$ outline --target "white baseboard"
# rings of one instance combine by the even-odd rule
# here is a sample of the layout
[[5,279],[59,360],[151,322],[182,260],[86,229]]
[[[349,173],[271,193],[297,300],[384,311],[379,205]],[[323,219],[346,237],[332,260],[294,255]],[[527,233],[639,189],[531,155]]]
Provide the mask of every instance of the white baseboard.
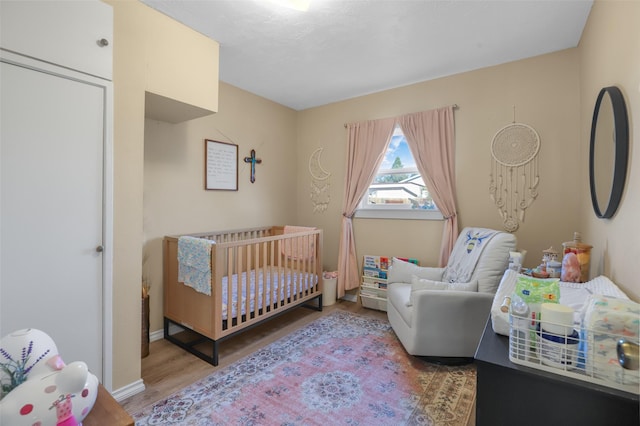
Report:
[[164,337],[164,331],[165,330],[161,329],[159,330],[158,330],[151,332],[149,337],[151,342],[163,339]]
[[120,402],[132,396],[144,391],[146,388],[142,379],[140,379],[130,384],[118,389],[111,393],[116,401]]
[[[157,330],[150,333],[150,342],[152,342],[158,340],[162,340],[164,337],[164,329],[159,329],[161,330]],[[179,332],[184,331],[184,328],[178,325],[172,323],[172,324],[169,325],[169,334],[172,335]]]

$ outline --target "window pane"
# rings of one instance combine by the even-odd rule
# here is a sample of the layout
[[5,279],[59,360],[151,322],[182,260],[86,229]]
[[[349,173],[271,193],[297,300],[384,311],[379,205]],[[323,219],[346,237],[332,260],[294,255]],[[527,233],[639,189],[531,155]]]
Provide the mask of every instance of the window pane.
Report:
[[420,209],[425,210],[437,211],[437,208],[427,190],[420,174],[417,169],[415,162],[407,143],[406,139],[399,128],[396,128],[391,140],[383,161],[377,174],[369,188],[368,196],[363,204],[364,208]]

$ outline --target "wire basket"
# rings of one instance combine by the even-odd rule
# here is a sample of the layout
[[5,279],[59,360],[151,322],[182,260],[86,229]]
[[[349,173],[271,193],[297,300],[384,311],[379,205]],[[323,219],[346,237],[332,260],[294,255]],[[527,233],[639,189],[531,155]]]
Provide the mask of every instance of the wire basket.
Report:
[[[617,342],[625,336],[582,328],[579,330],[570,328],[563,333],[552,333],[542,329],[539,320],[519,317],[510,314],[509,357],[511,362],[518,364],[628,392],[635,394],[640,394],[640,371],[623,369],[618,362],[616,348]],[[562,328],[561,324],[556,326]]]

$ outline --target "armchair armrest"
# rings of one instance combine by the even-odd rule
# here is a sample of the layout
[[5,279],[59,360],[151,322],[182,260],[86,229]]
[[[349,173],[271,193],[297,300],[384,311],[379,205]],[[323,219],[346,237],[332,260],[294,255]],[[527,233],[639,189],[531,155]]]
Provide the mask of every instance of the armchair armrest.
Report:
[[422,267],[406,262],[394,260],[393,264],[389,270],[388,281],[390,283],[402,282],[403,283],[411,283],[413,274],[418,277],[435,281],[441,281],[445,268],[435,267]]
[[[446,356],[452,353],[464,353],[472,357],[476,349],[489,316],[494,295],[489,293],[440,290],[418,290],[414,292],[411,326],[417,328],[424,341],[432,342],[432,356]],[[438,348],[441,348],[442,353],[438,353]]]
[[433,267],[422,267],[418,274],[416,275],[419,278],[427,279],[435,281],[441,281],[444,273],[445,268]]

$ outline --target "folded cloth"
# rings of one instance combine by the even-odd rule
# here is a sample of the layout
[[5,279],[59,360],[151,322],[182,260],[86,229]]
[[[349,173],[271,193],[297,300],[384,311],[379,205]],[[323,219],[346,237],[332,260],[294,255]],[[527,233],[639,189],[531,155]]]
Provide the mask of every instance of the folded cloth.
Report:
[[187,236],[181,236],[178,240],[178,264],[179,262],[178,280],[188,286],[192,287],[197,291],[211,296],[211,249],[215,241],[206,239]]
[[[304,237],[285,239],[282,250],[283,255],[290,259],[309,259],[315,257],[315,238],[311,236],[307,237]],[[314,231],[317,229],[313,227],[292,226],[286,224],[283,229],[284,234],[293,234],[303,232]]]

